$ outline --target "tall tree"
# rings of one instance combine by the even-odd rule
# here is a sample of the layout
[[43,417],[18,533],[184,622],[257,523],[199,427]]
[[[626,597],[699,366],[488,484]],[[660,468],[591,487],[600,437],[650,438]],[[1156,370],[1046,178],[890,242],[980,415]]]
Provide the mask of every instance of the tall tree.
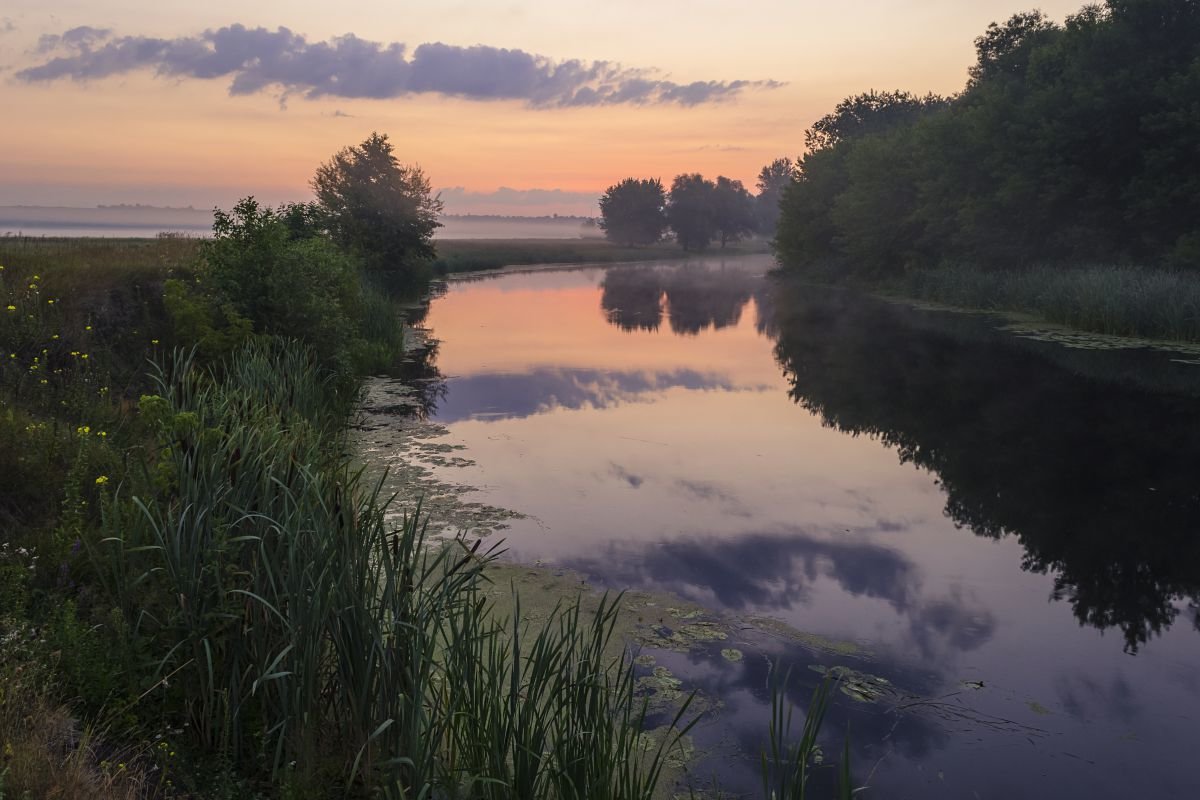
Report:
[[667,226],[665,211],[666,199],[664,187],[659,179],[639,180],[631,177],[609,187],[599,201],[601,216],[600,226],[609,240],[627,246],[650,245],[660,240]]
[[666,213],[669,224],[683,250],[702,250],[707,248],[715,235],[714,200],[715,184],[698,173],[676,175],[669,194]]
[[812,152],[834,147],[843,142],[878,133],[882,133],[892,128],[909,124],[928,113],[946,107],[949,101],[936,95],[931,94],[921,97],[904,91],[888,91],[880,92],[873,90],[843,100],[837,105],[834,111],[816,122],[805,134],[806,147]]
[[400,164],[386,134],[372,133],[362,144],[343,149],[318,168],[311,184],[334,239],[360,256],[369,268],[390,271],[405,276],[415,273],[423,262],[436,255],[432,239],[443,207],[440,198],[432,194],[429,181],[419,167]]
[[755,199],[756,226],[758,231],[769,238],[774,236],[780,211],[780,203],[785,189],[797,177],[796,165],[787,157],[777,159],[762,168],[757,178],[756,187],[759,193]]
[[719,176],[716,181],[712,194],[713,210],[713,223],[716,237],[723,249],[729,241],[734,243],[755,230],[755,209],[754,198],[744,187],[741,181]]

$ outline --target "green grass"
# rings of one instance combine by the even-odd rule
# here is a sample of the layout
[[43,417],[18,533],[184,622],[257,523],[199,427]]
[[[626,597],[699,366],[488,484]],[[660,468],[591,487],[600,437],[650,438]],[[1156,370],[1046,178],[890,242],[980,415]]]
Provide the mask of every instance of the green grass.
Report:
[[[438,257],[434,264],[435,269],[442,273],[489,270],[510,266],[548,264],[610,263],[695,257],[696,253],[685,252],[674,243],[665,242],[645,247],[625,247],[613,244],[603,238],[567,240],[533,239],[451,240],[437,242]],[[711,249],[706,253],[742,254],[767,252],[767,242],[758,240],[729,245],[725,250]]]
[[947,268],[911,273],[895,290],[909,297],[975,309],[1022,313],[1084,331],[1115,335],[1191,342],[1200,341],[1200,276],[1190,273],[1119,266],[1054,267],[1044,266],[1023,270],[989,271],[964,267]]

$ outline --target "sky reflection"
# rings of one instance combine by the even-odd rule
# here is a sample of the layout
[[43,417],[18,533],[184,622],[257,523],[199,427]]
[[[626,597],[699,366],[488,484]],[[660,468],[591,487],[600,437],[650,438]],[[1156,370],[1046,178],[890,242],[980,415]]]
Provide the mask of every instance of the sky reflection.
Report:
[[[854,668],[884,677],[917,702],[900,714],[846,701],[835,707],[834,729],[851,724],[856,757],[887,797],[1130,797],[1148,790],[1182,798],[1195,781],[1177,768],[1200,716],[1200,685],[1184,665],[1200,663],[1200,639],[1192,623],[1198,577],[1187,534],[1198,510],[1193,394],[1176,392],[1186,379],[1165,357],[1136,370],[1130,353],[1078,358],[994,332],[982,321],[911,312],[805,288],[782,294],[764,277],[769,260],[716,258],[682,263],[527,273],[451,285],[432,305],[426,323],[438,340],[435,420],[448,425],[446,444],[463,445],[473,464],[446,472],[448,479],[482,487],[478,499],[531,514],[504,534],[513,559],[567,565],[606,587],[663,590],[738,618],[769,617],[798,630],[861,646]],[[766,655],[804,666],[832,659],[795,643],[747,635],[748,658],[732,666],[715,652],[678,656],[690,682],[724,702],[707,740],[732,747],[725,777],[749,781],[764,727]],[[1155,435],[1155,420],[1167,419],[1187,434]],[[803,702],[816,674],[809,672],[794,697]],[[1156,528],[1138,528],[1148,513]]]

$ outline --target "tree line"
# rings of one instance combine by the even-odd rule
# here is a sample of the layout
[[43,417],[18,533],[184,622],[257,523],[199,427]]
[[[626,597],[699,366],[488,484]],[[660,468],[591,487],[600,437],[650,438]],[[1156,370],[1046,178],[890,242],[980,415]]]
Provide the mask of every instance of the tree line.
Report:
[[785,187],[795,178],[795,165],[789,158],[780,158],[761,169],[757,182],[758,195],[751,194],[740,181],[719,175],[714,182],[697,173],[685,173],[675,177],[668,192],[660,179],[627,178],[608,188],[600,199],[601,227],[608,239],[623,246],[642,246],[656,243],[669,236],[687,251],[703,250],[718,241],[721,247],[756,233],[770,236],[774,234],[780,200]]
[[1086,6],[1059,25],[1037,11],[1016,14],[1005,22],[992,24],[975,42],[977,57],[964,90],[952,97],[872,91],[846,99],[806,133],[806,150],[783,194],[775,245],[783,264],[796,268],[821,262],[848,274],[881,277],[940,263],[1012,269],[1033,263],[1125,262],[1183,268],[1200,266],[1200,7],[1200,0],[1110,0]]

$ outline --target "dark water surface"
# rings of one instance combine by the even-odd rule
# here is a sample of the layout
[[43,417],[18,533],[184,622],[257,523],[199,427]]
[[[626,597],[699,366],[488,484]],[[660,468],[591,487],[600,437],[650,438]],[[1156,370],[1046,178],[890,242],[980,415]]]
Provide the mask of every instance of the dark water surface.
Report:
[[830,651],[784,637],[750,636],[745,659],[732,664],[714,650],[659,660],[721,703],[696,737],[708,754],[697,767],[736,791],[754,789],[756,758],[766,734],[766,657],[790,659],[806,677],[794,696],[802,704],[818,675],[804,667],[840,664],[889,681],[872,703],[839,695],[827,727],[835,750],[849,725],[856,778],[877,798],[1200,798],[1200,619],[1200,367],[1192,354],[1070,348],[1001,331],[993,318],[926,311],[768,279],[766,256],[638,266],[542,271],[453,283],[431,305],[424,323],[439,343],[428,370],[428,411],[475,465],[454,469],[449,479],[482,487],[481,500],[529,514],[503,534],[514,559],[572,567],[602,586],[668,591],[724,614],[767,618],[849,645]]

